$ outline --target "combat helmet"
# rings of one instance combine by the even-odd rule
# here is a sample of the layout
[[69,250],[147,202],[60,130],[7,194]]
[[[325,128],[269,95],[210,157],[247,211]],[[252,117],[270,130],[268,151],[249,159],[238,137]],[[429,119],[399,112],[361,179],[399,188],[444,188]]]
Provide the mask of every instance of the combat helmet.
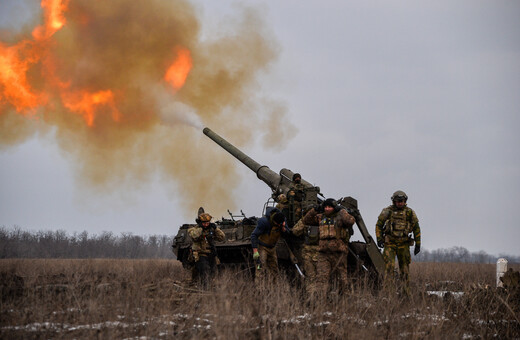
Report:
[[402,199],[406,202],[408,198],[408,197],[404,191],[399,190],[395,192],[394,192],[391,198],[392,202],[393,202],[398,199]]
[[284,204],[288,202],[287,196],[285,194],[281,194],[277,197],[277,201],[282,204]]
[[204,222],[210,222],[212,218],[213,217],[209,214],[207,213],[203,213],[199,215],[199,218],[198,218],[201,223]]

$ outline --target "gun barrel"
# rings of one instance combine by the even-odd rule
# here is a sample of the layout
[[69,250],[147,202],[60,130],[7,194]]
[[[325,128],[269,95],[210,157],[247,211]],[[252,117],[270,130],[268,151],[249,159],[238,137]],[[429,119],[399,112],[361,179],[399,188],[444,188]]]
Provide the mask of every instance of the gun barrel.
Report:
[[274,191],[276,191],[281,181],[281,176],[271,170],[266,166],[260,164],[251,158],[213,131],[207,127],[203,128],[203,133],[249,168],[256,173],[257,177],[263,181]]

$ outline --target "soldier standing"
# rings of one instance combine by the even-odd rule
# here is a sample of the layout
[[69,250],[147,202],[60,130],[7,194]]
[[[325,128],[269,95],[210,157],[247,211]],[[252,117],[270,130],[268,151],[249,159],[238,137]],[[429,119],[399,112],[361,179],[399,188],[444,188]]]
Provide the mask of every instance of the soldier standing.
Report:
[[253,250],[253,258],[255,261],[259,260],[261,264],[261,269],[255,274],[258,276],[262,276],[266,268],[270,274],[276,275],[279,273],[276,249],[276,245],[283,233],[289,233],[284,214],[278,210],[279,209],[270,207],[271,208],[267,208],[265,216],[259,219],[256,227],[251,234],[251,242]]
[[281,194],[277,196],[276,201],[277,203],[275,207],[285,215],[286,221],[289,225],[289,227],[291,227],[290,222],[289,224],[290,218],[290,212],[289,203],[286,195],[285,194]]
[[292,182],[287,193],[287,199],[288,199],[291,216],[294,216],[294,221],[288,221],[294,225],[302,216],[302,202],[304,198],[304,186],[301,182],[301,176],[299,173],[295,173],[292,178]]
[[[410,291],[409,284],[409,265],[411,262],[410,248],[415,242],[414,255],[419,254],[421,247],[421,233],[418,219],[414,211],[406,205],[408,197],[403,191],[397,191],[391,196],[392,205],[384,208],[378,218],[376,225],[376,233],[377,243],[380,248],[384,248],[383,255],[385,263],[385,286],[390,288],[393,284],[393,277],[395,266],[395,257],[398,260],[400,275],[399,275],[403,288],[405,294],[409,295]],[[411,235],[413,232],[413,240]]]
[[310,296],[321,290],[326,291],[328,286],[328,282],[333,275],[338,277],[341,285],[344,286],[347,284],[347,265],[348,243],[353,232],[352,226],[355,222],[354,217],[349,214],[345,209],[337,204],[334,200],[329,198],[324,201],[322,205],[311,209],[306,214],[292,229],[292,233],[296,236],[305,235],[305,244],[302,251],[306,281],[306,290],[309,296]]
[[217,227],[215,223],[211,223],[212,216],[207,213],[201,213],[196,220],[198,226],[188,229],[188,235],[192,238],[193,242],[191,247],[193,259],[195,263],[195,277],[198,277],[199,282],[205,289],[208,285],[210,279],[214,276],[216,267],[218,260],[214,241],[225,241],[225,234],[221,229]]

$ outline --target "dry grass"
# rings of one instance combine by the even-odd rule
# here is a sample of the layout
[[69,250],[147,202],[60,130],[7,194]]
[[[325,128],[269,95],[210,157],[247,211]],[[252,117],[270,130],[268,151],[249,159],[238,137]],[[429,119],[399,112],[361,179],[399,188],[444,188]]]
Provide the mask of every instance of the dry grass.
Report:
[[[309,300],[296,283],[281,279],[276,282],[252,282],[249,278],[232,271],[222,271],[210,291],[201,291],[187,284],[189,274],[174,260],[0,260],[2,298],[0,315],[0,338],[121,338],[162,339],[175,338],[186,339],[205,338],[228,339],[365,338],[444,339],[520,338],[519,303],[506,293],[486,286],[495,287],[495,265],[480,264],[414,263],[411,268],[413,294],[408,300],[369,289],[361,282],[341,293],[334,291]],[[443,289],[464,292],[460,297],[454,294],[440,297],[429,295],[426,291]]]

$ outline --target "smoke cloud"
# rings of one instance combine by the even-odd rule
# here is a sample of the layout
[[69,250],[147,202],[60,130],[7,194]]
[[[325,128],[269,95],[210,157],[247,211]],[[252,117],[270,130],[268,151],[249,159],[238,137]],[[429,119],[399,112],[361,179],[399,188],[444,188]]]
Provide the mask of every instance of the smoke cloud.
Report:
[[[54,131],[58,145],[72,162],[79,185],[87,191],[98,193],[140,188],[158,173],[171,190],[181,195],[187,217],[192,217],[203,202],[208,211],[219,213],[236,207],[232,197],[237,181],[237,161],[231,157],[222,157],[222,151],[202,134],[202,126],[208,126],[240,147],[252,142],[250,135],[244,132],[255,126],[264,132],[264,147],[279,147],[282,140],[278,123],[287,125],[284,103],[275,103],[258,97],[258,76],[277,58],[277,47],[258,13],[250,9],[243,10],[228,36],[201,38],[201,23],[196,9],[187,1],[130,1],[122,0],[100,1],[81,0],[59,1],[43,0],[41,20],[21,33],[17,32],[0,43],[0,66],[2,73],[11,72],[18,78],[0,77],[0,147],[5,148],[18,144],[39,133]],[[181,49],[191,57],[191,66],[182,86],[175,88],[164,79],[169,66],[179,58]]]

